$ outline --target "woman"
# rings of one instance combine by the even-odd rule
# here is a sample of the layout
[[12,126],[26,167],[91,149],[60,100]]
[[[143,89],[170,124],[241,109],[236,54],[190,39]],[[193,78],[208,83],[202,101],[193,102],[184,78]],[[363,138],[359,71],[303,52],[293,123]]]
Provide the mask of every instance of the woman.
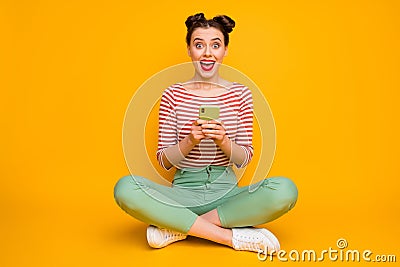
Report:
[[[236,177],[232,169],[233,164],[240,168],[246,166],[251,160],[253,153],[252,138],[253,108],[251,91],[245,86],[234,82],[226,81],[219,76],[218,69],[228,51],[229,35],[236,23],[227,16],[223,15],[207,20],[201,12],[186,19],[187,33],[186,39],[188,54],[191,58],[195,69],[194,77],[188,82],[175,84],[165,90],[161,99],[159,114],[159,135],[157,157],[160,164],[167,169],[177,167],[172,187],[162,186],[142,177],[134,176],[126,176],[120,179],[114,191],[116,201],[122,209],[132,216],[150,225],[147,229],[147,239],[150,246],[156,248],[164,247],[176,241],[183,240],[189,235],[210,240],[240,250],[270,253],[281,249],[277,239],[268,229],[252,227],[274,220],[290,210],[295,205],[297,198],[297,188],[289,178],[277,177],[262,180],[255,191],[250,192],[247,187],[238,187]],[[219,119],[201,120],[198,115],[200,105],[218,106],[220,110]],[[163,196],[164,202],[153,195]]]

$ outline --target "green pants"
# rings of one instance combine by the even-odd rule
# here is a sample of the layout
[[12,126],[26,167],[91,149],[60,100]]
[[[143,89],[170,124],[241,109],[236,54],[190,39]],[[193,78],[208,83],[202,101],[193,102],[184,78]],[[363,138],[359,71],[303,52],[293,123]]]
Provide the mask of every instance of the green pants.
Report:
[[259,225],[274,220],[293,208],[297,199],[297,189],[295,185],[290,179],[283,177],[273,177],[260,181],[256,190],[249,190],[248,186],[238,188],[236,176],[231,167],[213,166],[208,166],[203,169],[187,169],[177,170],[171,187],[160,185],[142,177],[129,175],[121,178],[114,188],[114,197],[119,206],[126,212],[139,220],[152,225],[177,231],[187,233],[198,216],[216,208],[222,225],[227,228]]

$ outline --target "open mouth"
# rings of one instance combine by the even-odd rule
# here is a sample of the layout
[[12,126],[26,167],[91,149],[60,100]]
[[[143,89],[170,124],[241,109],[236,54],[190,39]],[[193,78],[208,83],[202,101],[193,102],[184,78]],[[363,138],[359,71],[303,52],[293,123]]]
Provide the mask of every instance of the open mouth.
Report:
[[202,70],[207,71],[211,71],[213,68],[215,64],[215,61],[200,61],[200,65],[202,69]]

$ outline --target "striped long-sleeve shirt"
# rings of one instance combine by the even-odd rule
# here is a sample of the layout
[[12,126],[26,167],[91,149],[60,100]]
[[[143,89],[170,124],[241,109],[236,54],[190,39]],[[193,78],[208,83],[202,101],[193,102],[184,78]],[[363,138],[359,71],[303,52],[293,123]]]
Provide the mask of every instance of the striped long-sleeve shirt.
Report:
[[[212,105],[220,107],[220,114],[219,118],[224,124],[226,133],[230,140],[240,146],[245,152],[246,156],[244,162],[236,167],[244,167],[249,163],[253,155],[252,137],[253,135],[253,104],[251,91],[245,86],[238,83],[234,83],[229,87],[227,91],[217,96],[207,97],[196,95],[186,90],[181,83],[177,83],[167,88],[163,93],[160,104],[159,113],[159,126],[158,147],[156,155],[160,165],[164,167],[162,159],[162,155],[165,149],[172,145],[176,144],[190,134],[192,123],[199,118],[199,107],[202,105]],[[200,143],[193,148],[190,152],[176,167],[180,169],[183,168],[199,168],[210,165],[229,166],[233,164],[219,147],[210,139],[203,139]]]

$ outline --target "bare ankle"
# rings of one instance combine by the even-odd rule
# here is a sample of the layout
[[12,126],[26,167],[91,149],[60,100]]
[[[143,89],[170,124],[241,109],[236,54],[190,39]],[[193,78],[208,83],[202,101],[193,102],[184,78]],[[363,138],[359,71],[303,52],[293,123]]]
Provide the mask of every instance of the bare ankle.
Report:
[[233,246],[232,242],[232,238],[233,234],[232,233],[232,229],[228,228],[226,230],[227,241],[226,239],[226,245],[227,245],[231,247]]

